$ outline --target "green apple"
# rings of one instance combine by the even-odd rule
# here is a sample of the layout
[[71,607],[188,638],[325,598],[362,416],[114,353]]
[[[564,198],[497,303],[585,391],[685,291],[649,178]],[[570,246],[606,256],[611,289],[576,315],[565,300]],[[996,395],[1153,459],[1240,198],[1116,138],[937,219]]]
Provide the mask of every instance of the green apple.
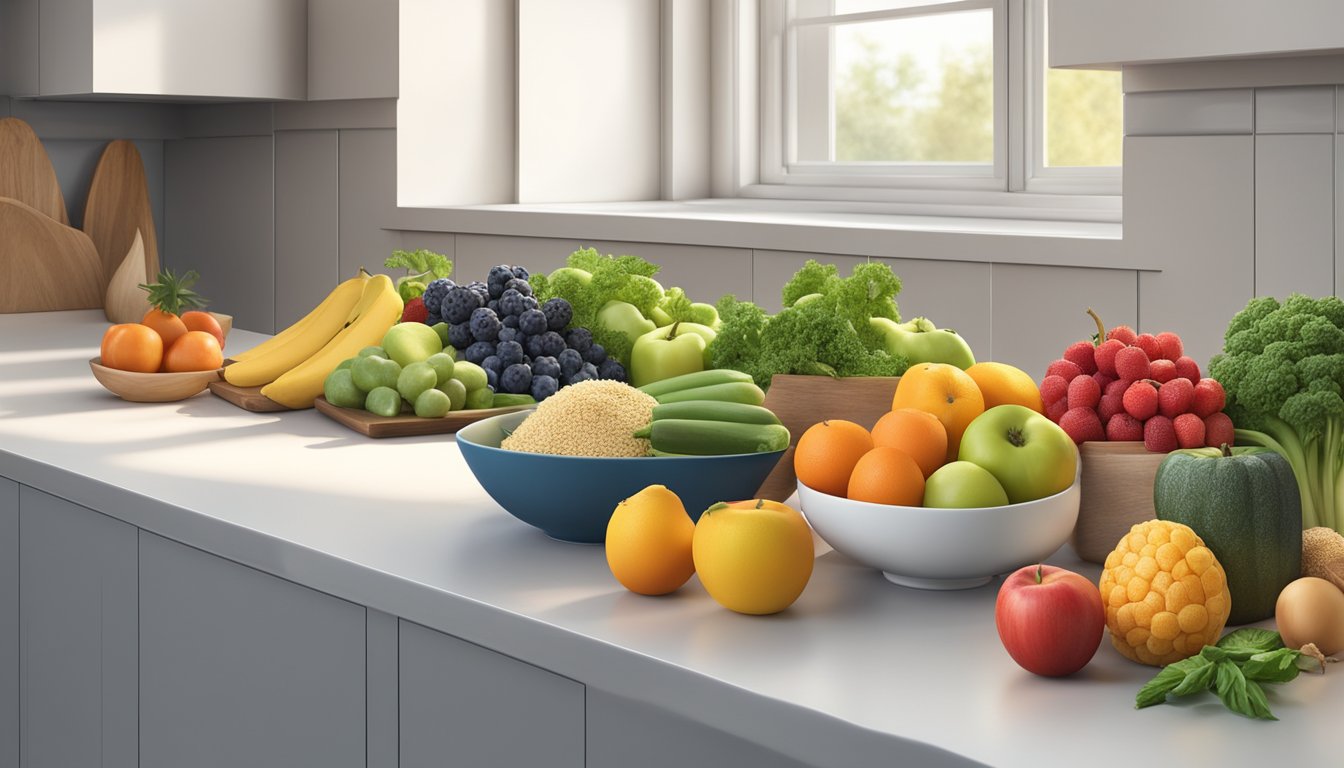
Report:
[[450,396],[439,390],[431,388],[426,390],[419,395],[414,402],[414,411],[417,416],[423,418],[439,418],[445,416],[451,409]]
[[431,327],[439,336],[444,351],[455,355],[455,349],[450,345],[449,336],[449,324],[445,322],[439,322]]
[[464,409],[467,394],[467,390],[463,382],[455,378],[451,378],[440,384],[435,388],[447,394],[450,399],[451,405],[450,410],[455,411]]
[[707,352],[708,343],[713,340],[714,332],[706,326],[690,323],[679,322],[666,327],[656,329],[637,338],[632,348],[629,368],[632,385],[636,387],[676,376],[704,370],[708,367]]
[[488,389],[488,376],[482,367],[468,361],[457,361],[454,366],[454,379],[459,380],[464,384],[467,392],[473,392],[483,389]]
[[953,461],[937,469],[926,481],[922,506],[940,508],[977,508],[1003,506],[1009,503],[1007,495],[999,481],[986,469],[967,461]]
[[345,370],[351,368],[353,364],[358,358],[349,358],[345,360],[338,364],[335,370]]
[[388,358],[386,351],[380,346],[368,346],[363,348],[357,353],[357,357],[362,358],[372,356],[383,358]]
[[469,391],[466,395],[464,409],[470,410],[485,409],[492,407],[494,392],[488,387],[481,387],[481,388]]
[[660,305],[655,305],[650,313],[650,320],[656,324],[656,327],[671,325],[674,321],[673,317]]
[[401,372],[401,366],[393,360],[375,355],[369,355],[356,360],[350,369],[354,385],[363,391],[369,392],[378,387],[395,388],[399,376]]
[[717,332],[721,325],[719,314],[715,306],[710,304],[698,302],[691,303],[692,317],[693,322],[706,326]]
[[440,385],[454,377],[455,363],[454,357],[445,351],[432,355],[424,361],[436,372],[436,382],[435,386]]
[[953,365],[964,370],[975,364],[975,359],[969,344],[959,335],[948,329],[938,329],[928,318],[919,317],[902,324],[884,317],[874,317],[869,320],[870,326],[882,334],[888,354],[905,356],[911,365],[919,363],[941,363]]
[[382,341],[382,347],[386,350],[388,357],[404,367],[414,362],[423,362],[432,355],[442,352],[443,346],[437,332],[429,326],[416,322],[407,322],[394,325],[386,333]]
[[1044,415],[1020,405],[1006,404],[991,408],[975,418],[967,427],[962,436],[958,459],[976,464],[990,472],[1000,483],[1007,494],[1009,502],[1014,504],[1046,497],[1064,490],[1075,481],[1079,454],[1072,439],[1057,425]]
[[396,388],[403,398],[408,402],[414,404],[422,392],[436,387],[438,377],[434,369],[427,362],[413,362],[402,369],[398,377]]
[[620,333],[626,336],[632,345],[642,335],[654,330],[658,327],[655,322],[644,317],[638,308],[627,302],[616,300],[610,300],[599,310],[596,316],[596,325],[611,331]]
[[401,412],[402,404],[402,396],[393,388],[379,386],[370,391],[366,398],[364,406],[366,410],[380,416],[389,417],[396,416]]
[[348,408],[363,408],[366,397],[366,393],[355,386],[350,369],[338,369],[329,374],[324,383],[324,396],[327,401],[336,406]]

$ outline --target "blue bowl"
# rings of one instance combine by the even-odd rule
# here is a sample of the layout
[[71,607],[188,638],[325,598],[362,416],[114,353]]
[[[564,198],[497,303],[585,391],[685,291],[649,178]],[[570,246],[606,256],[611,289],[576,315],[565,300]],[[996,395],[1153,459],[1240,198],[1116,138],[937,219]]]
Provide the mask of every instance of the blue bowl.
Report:
[[693,457],[598,458],[563,456],[504,450],[498,447],[506,434],[524,420],[532,411],[520,411],[491,417],[464,427],[456,433],[456,441],[468,466],[488,494],[510,514],[559,540],[582,543],[603,543],[609,518],[620,502],[651,484],[662,484],[678,494],[693,521],[714,502],[751,499],[785,452]]

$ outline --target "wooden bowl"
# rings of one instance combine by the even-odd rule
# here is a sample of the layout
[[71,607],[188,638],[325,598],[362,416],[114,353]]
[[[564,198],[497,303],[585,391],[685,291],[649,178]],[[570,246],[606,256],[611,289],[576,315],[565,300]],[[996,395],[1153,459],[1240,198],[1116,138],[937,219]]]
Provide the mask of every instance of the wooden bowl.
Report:
[[182,400],[205,390],[210,382],[220,380],[222,368],[205,371],[172,373],[145,373],[126,371],[110,368],[100,364],[100,356],[89,360],[94,377],[107,389],[124,400],[135,402],[168,402]]
[[1129,442],[1086,442],[1080,446],[1082,492],[1078,517],[1071,540],[1072,546],[1082,559],[1100,564],[1133,525],[1156,517],[1153,499],[1153,488],[1156,471],[1168,454],[1148,452],[1141,441]]
[[802,434],[813,425],[826,419],[840,419],[855,422],[870,430],[882,416],[890,411],[899,377],[861,377],[831,378],[826,376],[788,375],[774,375],[763,405],[775,413],[790,433],[790,445],[780,461],[758,491],[758,497],[783,501],[795,492],[797,481],[793,466],[794,449]]

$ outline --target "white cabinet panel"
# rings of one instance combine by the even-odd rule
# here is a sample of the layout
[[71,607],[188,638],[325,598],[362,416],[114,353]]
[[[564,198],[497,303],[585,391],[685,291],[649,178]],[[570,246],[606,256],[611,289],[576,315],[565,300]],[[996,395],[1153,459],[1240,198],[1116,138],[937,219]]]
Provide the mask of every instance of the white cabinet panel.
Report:
[[339,282],[355,275],[341,273],[339,259],[339,147],[337,131],[284,131],[275,133],[275,249],[279,256],[275,262],[275,295],[284,299],[276,302],[275,323],[277,329],[286,328],[320,303]]
[[1316,86],[1310,87],[1267,88],[1257,89],[1255,98],[1256,114],[1256,134],[1280,133],[1333,133],[1335,129],[1335,86]]
[[19,531],[19,484],[0,477],[0,768],[19,768],[20,701],[19,682],[20,659],[19,655],[20,609],[19,579],[20,571]]
[[1126,94],[1124,108],[1125,136],[1170,135],[1249,134],[1253,129],[1253,92],[1249,89],[1230,89]]
[[1255,180],[1255,294],[1283,298],[1293,292],[1321,295],[1332,291],[1334,279],[1334,136],[1330,134],[1315,135],[1265,135],[1256,137]]
[[307,100],[393,98],[397,97],[398,17],[398,0],[308,0],[308,21]]
[[370,130],[341,130],[339,136],[340,274],[343,278],[354,276],[362,265],[374,272],[389,272],[383,266],[385,259],[400,246],[401,238],[398,232],[383,229],[395,205],[396,185],[396,131],[389,129]]

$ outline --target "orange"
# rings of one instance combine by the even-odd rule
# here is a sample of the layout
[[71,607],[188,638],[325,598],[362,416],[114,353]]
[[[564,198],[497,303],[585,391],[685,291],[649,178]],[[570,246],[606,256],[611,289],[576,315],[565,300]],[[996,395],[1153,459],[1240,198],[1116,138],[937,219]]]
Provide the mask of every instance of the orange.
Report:
[[861,458],[854,468],[849,482],[847,495],[849,499],[874,503],[907,506],[921,506],[924,493],[925,477],[919,465],[909,454],[897,448],[889,447],[876,447]]
[[830,495],[842,497],[846,494],[850,475],[855,465],[863,455],[873,448],[873,438],[865,428],[851,421],[839,420],[826,420],[813,425],[800,438],[794,452],[794,466],[797,479],[810,488]]
[[223,358],[219,343],[212,334],[202,331],[188,331],[177,340],[163,355],[163,367],[165,371],[172,372],[203,371],[216,369],[222,366]]
[[662,485],[651,485],[619,503],[611,517],[606,532],[605,547],[608,564],[617,581],[630,591],[646,595],[661,595],[671,593],[683,585],[695,571],[691,545],[696,527],[677,495]]
[[722,606],[740,613],[758,615],[776,613],[790,606],[803,592],[812,574],[815,554],[811,529],[799,512],[784,504],[770,500],[755,499],[746,501],[715,504],[703,513],[695,528],[693,542],[693,558],[696,571],[707,592]]
[[900,378],[893,400],[892,409],[913,408],[933,414],[947,430],[948,443],[946,458],[950,461],[956,459],[962,434],[971,421],[985,410],[984,399],[974,379],[961,369],[949,364],[935,363],[922,363],[911,366]]
[[178,338],[187,333],[188,329],[180,317],[174,314],[155,308],[150,308],[143,317],[141,323],[153,329],[161,336],[165,350],[169,349]]
[[903,408],[888,412],[877,422],[872,431],[874,447],[890,447],[902,450],[916,461],[925,479],[947,461],[947,432],[941,422],[930,413],[912,408]]
[[137,323],[115,324],[107,329],[102,340],[100,350],[101,364],[114,369],[147,373],[158,372],[163,358],[163,340],[153,329]]
[[996,362],[980,362],[966,369],[966,373],[976,382],[983,396],[985,410],[1004,404],[1015,404],[1024,406],[1040,413],[1044,413],[1043,403],[1038,387],[1030,375],[1018,368],[1007,364]]
[[180,318],[188,331],[202,331],[207,332],[216,337],[221,349],[225,346],[225,337],[222,327],[212,314],[204,311],[194,310],[182,313]]

